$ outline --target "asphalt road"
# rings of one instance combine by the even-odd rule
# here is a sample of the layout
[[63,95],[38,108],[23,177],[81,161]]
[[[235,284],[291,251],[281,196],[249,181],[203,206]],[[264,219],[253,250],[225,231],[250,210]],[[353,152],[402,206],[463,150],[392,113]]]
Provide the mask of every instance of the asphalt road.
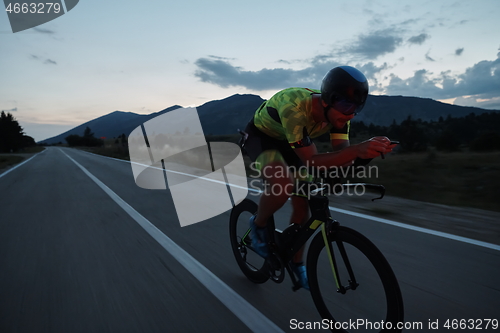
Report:
[[[294,332],[290,325],[292,319],[304,322],[321,321],[308,291],[291,292],[289,280],[279,285],[270,282],[257,286],[248,281],[239,270],[231,252],[228,231],[229,212],[200,223],[181,228],[168,190],[145,190],[136,186],[129,163],[65,148],[50,148],[0,178],[0,332],[224,332],[277,331]],[[335,213],[335,217],[343,224],[362,232],[378,246],[390,262],[400,282],[405,304],[405,322],[423,322],[423,332],[450,332],[442,326],[449,319],[500,319],[500,251],[384,224],[353,216]],[[429,330],[427,323],[439,321],[439,330]],[[158,238],[153,237],[139,224],[141,223]],[[290,213],[285,208],[280,216]]]

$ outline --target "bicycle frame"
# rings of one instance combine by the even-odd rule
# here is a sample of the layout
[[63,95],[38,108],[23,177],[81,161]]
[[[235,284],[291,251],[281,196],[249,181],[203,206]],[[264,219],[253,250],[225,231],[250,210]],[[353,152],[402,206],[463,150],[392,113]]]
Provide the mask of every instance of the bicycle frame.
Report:
[[[293,257],[308,243],[306,270],[310,292],[315,305],[321,317],[333,323],[345,321],[348,315],[344,310],[337,313],[338,307],[336,303],[346,301],[347,306],[358,306],[360,300],[367,300],[372,310],[361,306],[360,311],[374,318],[395,324],[404,320],[404,309],[401,291],[396,277],[389,263],[377,247],[366,237],[352,228],[342,226],[331,217],[328,194],[335,194],[330,187],[321,182],[313,182],[307,187],[306,196],[303,192],[299,193],[307,199],[311,217],[303,225],[293,224],[282,231],[276,229],[273,215],[268,221],[269,255],[264,259],[257,254],[252,254],[247,258],[248,251],[256,252],[251,245],[252,238],[248,226],[248,218],[258,212],[258,205],[254,200],[246,199],[234,207],[231,213],[229,227],[232,251],[240,268],[246,277],[254,283],[259,284],[270,280],[276,283],[282,283],[286,276],[285,269],[292,280],[292,290],[296,291],[302,287],[294,273]],[[385,189],[382,185],[363,184],[366,188],[380,190],[382,199]],[[351,295],[335,297],[336,293]],[[349,184],[343,186],[359,186],[359,184]]]
[[[328,206],[329,201],[326,196],[311,196],[308,201],[311,212],[311,216],[306,223],[298,228],[295,236],[291,240],[283,239],[283,233],[275,229],[274,217],[268,222],[268,227],[270,238],[270,243],[275,245],[277,251],[285,262],[291,260],[294,254],[303,247],[303,246],[323,223],[327,223],[332,220]],[[289,245],[285,249],[283,245]]]
[[[332,219],[329,207],[329,199],[319,187],[317,190],[309,191],[303,195],[299,195],[308,199],[308,205],[311,212],[311,216],[306,223],[292,231],[292,235],[285,234],[288,228],[281,232],[275,229],[274,216],[268,222],[269,239],[271,247],[279,257],[280,262],[284,264],[292,280],[295,290],[299,289],[298,284],[289,264],[293,257],[306,243],[320,226],[325,246],[328,250],[328,257],[338,292],[344,294],[350,289],[355,290],[358,285],[344,247],[342,243],[337,243],[342,258],[346,266],[349,276],[349,285],[345,287],[340,284],[340,279],[334,254],[331,241],[336,229],[340,224]],[[372,200],[381,199],[384,195],[385,189],[382,185],[368,184],[362,184],[364,186],[381,191],[381,196]],[[344,186],[358,186],[359,184],[344,184]],[[314,184],[316,183],[302,182],[308,184]]]

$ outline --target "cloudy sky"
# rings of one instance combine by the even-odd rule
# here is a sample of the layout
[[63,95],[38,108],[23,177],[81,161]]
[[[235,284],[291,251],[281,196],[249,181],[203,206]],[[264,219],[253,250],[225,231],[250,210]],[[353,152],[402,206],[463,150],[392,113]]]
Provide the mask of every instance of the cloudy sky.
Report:
[[249,93],[268,98],[279,89],[294,86],[318,88],[326,71],[338,65],[350,65],[359,68],[368,77],[372,94],[400,95],[430,98],[453,104],[500,110],[500,0],[461,1],[447,0],[433,1],[353,0],[282,1],[268,0],[237,1],[221,0],[204,1],[136,0],[81,0],[75,8],[63,16],[40,26],[13,34],[5,11],[0,14],[0,110],[10,111],[21,124],[27,134],[39,140],[57,135],[84,122],[117,110],[144,113],[156,112],[172,105],[194,106],[240,93]]

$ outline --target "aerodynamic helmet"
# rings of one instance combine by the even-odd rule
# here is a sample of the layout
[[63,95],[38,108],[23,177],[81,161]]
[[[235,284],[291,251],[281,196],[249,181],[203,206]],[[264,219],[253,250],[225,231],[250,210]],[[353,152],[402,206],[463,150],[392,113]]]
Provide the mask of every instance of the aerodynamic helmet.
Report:
[[321,87],[321,98],[328,106],[325,110],[325,114],[330,107],[335,109],[346,115],[356,114],[360,112],[364,106],[367,98],[369,89],[366,77],[357,69],[349,66],[340,66],[332,69],[327,73],[323,79]]

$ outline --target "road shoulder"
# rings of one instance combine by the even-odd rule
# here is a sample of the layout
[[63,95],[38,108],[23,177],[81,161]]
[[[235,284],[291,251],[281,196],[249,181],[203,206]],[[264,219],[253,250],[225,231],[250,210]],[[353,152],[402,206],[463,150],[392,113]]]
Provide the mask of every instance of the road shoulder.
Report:
[[366,194],[361,197],[345,195],[334,197],[329,201],[331,206],[337,208],[373,216],[420,227],[443,232],[494,244],[500,245],[500,213],[492,211],[466,207],[458,207],[417,201],[395,197],[387,196],[380,200],[370,201],[377,196],[373,194]]

